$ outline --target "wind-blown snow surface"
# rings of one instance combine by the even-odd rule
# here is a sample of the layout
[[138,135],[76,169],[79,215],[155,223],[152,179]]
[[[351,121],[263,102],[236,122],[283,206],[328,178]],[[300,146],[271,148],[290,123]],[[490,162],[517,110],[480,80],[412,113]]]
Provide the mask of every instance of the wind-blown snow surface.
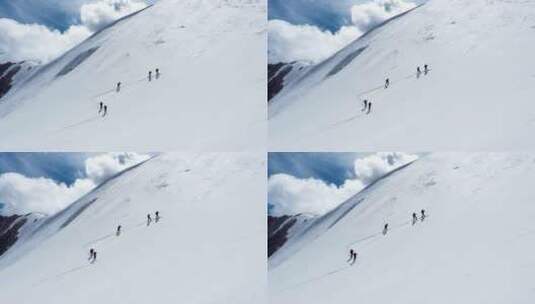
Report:
[[[265,159],[248,154],[231,153],[227,154],[167,154],[156,157],[113,178],[76,202],[63,212],[45,221],[32,236],[21,240],[0,259],[0,297],[2,303],[245,303],[264,303],[266,298],[266,236],[264,200],[265,172]],[[162,217],[159,222],[146,226],[146,214],[159,210]],[[95,248],[98,253],[96,263],[91,264],[87,261],[89,248]],[[117,224],[124,226],[120,237],[114,234]]]
[[[123,19],[91,37],[55,61],[39,69],[31,79],[17,85],[0,102],[0,150],[82,150],[86,151],[133,150],[183,150],[236,151],[264,145],[266,130],[266,7],[265,0],[161,0],[153,6]],[[100,100],[108,105],[108,115],[104,119],[97,114]],[[148,83],[148,71],[160,68],[161,78]],[[115,85],[120,81],[123,87],[119,93],[115,93]]]
[[[531,64],[535,46],[535,1],[523,0],[430,0],[426,4],[392,20],[370,32],[336,54],[313,68],[296,83],[288,87],[272,100],[269,109],[269,147],[278,151],[297,150],[361,150],[477,151],[501,151],[511,149],[534,149],[535,143],[531,138],[535,130],[535,72]],[[364,115],[361,111],[363,99],[373,102],[372,114]],[[417,79],[415,69],[429,63],[431,72]],[[391,80],[391,87],[386,90],[382,87],[387,77]]]
[[[302,235],[291,240],[270,259],[269,284],[271,303],[398,303],[532,303],[535,296],[535,286],[532,279],[535,272],[535,256],[533,252],[535,241],[535,211],[533,181],[535,177],[535,154],[440,154],[424,157],[370,186],[330,213],[319,219]],[[428,217],[412,226],[410,220],[412,212],[418,212],[425,208]],[[346,262],[351,247],[358,252],[357,262],[351,267]],[[389,223],[390,230],[384,237],[381,232],[384,223]]]

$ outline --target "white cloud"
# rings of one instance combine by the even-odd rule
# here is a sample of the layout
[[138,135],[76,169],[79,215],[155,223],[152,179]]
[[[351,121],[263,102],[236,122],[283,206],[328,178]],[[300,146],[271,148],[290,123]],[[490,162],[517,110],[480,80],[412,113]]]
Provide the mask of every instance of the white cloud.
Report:
[[94,2],[82,5],[80,12],[80,16],[82,24],[92,31],[97,31],[114,21],[144,8],[148,5],[144,1],[138,0],[102,0],[100,1]]
[[148,159],[149,155],[134,153],[106,153],[108,154],[103,154],[90,158],[86,160],[86,176],[97,184],[101,184],[104,180],[121,171]]
[[339,186],[332,184],[328,184],[321,180],[312,178],[300,179],[290,175],[284,174],[278,174],[270,176],[268,183],[268,199],[271,206],[270,213],[277,216],[284,215],[292,215],[302,213],[310,213],[318,215],[323,215],[348,199],[379,178],[399,167],[415,160],[418,156],[402,153],[378,153],[362,158],[356,159],[354,163],[354,169],[356,178],[346,180],[343,185]]
[[282,20],[270,20],[268,24],[269,56],[268,60],[273,63],[280,62],[305,61],[314,62],[318,62],[328,57],[361,35],[363,34],[358,28],[351,26],[342,27],[337,33],[332,33],[328,31],[321,31],[318,27],[309,25],[294,25]]
[[268,59],[270,63],[300,61],[309,61],[315,63],[319,62],[329,57],[368,31],[382,22],[388,19],[415,7],[414,3],[402,0],[375,0],[367,3],[355,5],[351,8],[351,17],[352,23],[343,27],[337,32],[323,31],[316,26],[308,25],[296,25],[280,20],[270,20],[268,24],[269,46],[269,55]]
[[44,26],[36,24],[22,24],[10,19],[0,18],[0,61],[10,61],[37,60],[45,62],[52,60],[88,37],[91,33],[85,26],[72,26],[66,31],[62,33],[57,30],[52,30]]
[[148,159],[149,155],[133,153],[107,153],[98,155],[86,159],[85,164],[86,172],[84,178],[78,179],[71,185],[60,183],[48,178],[30,178],[17,173],[7,173],[0,175],[0,202],[4,205],[0,212],[4,215],[23,214],[34,212],[38,212],[48,214],[53,214],[59,212],[108,178],[119,172]]
[[7,173],[0,175],[0,200],[4,205],[2,209],[2,214],[6,215],[19,214],[24,214],[32,212],[38,212],[48,214],[52,214],[58,212],[95,187],[95,184],[89,179],[78,180],[70,186],[45,178],[29,178],[17,173]]
[[333,184],[328,184],[321,180],[312,178],[304,179],[299,179],[290,175],[284,174],[277,174],[270,177],[268,183],[268,192],[269,202],[272,207],[270,213],[274,215],[283,215],[288,214],[290,215],[302,213],[310,213],[318,215],[324,214],[352,196],[363,188],[364,184],[358,180],[347,180],[342,186],[338,187]]
[[417,155],[395,152],[385,152],[383,153],[377,153],[361,159],[356,159],[354,164],[355,176],[365,184],[369,184],[393,170],[413,161],[417,159]]
[[371,2],[355,5],[351,9],[352,23],[360,29],[364,31],[367,31],[378,25],[384,21],[415,7],[416,4],[402,0],[376,0]]
[[143,0],[101,0],[82,5],[80,9],[80,16],[81,24],[73,25],[63,32],[56,30],[50,29],[45,26],[37,24],[23,24],[11,19],[4,18],[0,18],[0,62],[7,61],[13,61],[34,60],[46,63],[56,58],[91,35],[91,34],[112,22],[147,6]]

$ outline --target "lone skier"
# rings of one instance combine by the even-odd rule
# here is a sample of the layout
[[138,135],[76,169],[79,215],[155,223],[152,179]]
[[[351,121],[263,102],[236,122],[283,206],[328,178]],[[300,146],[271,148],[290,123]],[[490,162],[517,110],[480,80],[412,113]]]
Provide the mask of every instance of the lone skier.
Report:
[[122,226],[120,225],[118,225],[116,232],[116,236],[119,236],[121,234],[121,230]]
[[389,87],[390,83],[390,81],[388,77],[385,81],[385,89],[387,89]]
[[160,219],[159,211],[156,211],[155,214],[155,223],[157,223]]
[[382,230],[383,235],[386,235],[388,231],[388,224],[389,223],[385,224],[383,231]]
[[426,217],[425,212],[425,211],[423,208],[421,211],[421,216],[420,220],[423,222]]
[[413,213],[412,216],[412,225],[415,225],[418,219],[416,213]]
[[149,71],[148,74],[148,81],[150,82],[152,79],[152,71]]
[[118,82],[116,86],[116,92],[120,92],[121,86],[121,82]]
[[364,112],[367,111],[368,107],[368,101],[366,98],[363,102],[363,109],[360,111]]
[[149,226],[152,221],[151,215],[149,214],[147,214],[147,226]]
[[155,71],[155,78],[158,79],[159,79],[160,75],[160,73],[159,68],[156,68]]

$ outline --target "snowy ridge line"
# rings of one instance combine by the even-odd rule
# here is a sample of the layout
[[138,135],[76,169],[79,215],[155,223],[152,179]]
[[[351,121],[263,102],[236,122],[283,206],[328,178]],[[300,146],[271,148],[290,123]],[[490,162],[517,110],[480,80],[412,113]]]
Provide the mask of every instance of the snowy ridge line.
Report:
[[[326,59],[313,66],[308,67],[308,70],[283,88],[271,101],[275,101],[288,94],[292,94],[292,91],[297,90],[302,82],[311,75],[322,70],[323,67],[331,64],[335,66],[340,63],[343,59],[335,63],[334,63],[337,58],[349,50],[352,50],[355,45],[362,43],[364,48],[368,47],[370,43],[362,42],[369,36],[389,23],[402,17],[424,6],[426,4],[424,3],[397,15],[392,17],[378,24],[337,52]],[[277,109],[270,117],[276,115],[282,109]],[[314,81],[317,83],[326,79],[324,74],[319,81]]]
[[[51,216],[45,219],[25,238],[24,242],[18,242],[14,245],[0,257],[0,270],[10,265],[3,265],[3,261],[12,254],[15,254],[12,261],[12,265],[14,263],[25,254],[36,248],[39,244],[55,234],[59,230],[63,229],[65,224],[72,222],[82,213],[76,213],[80,210],[84,211],[88,207],[96,201],[99,197],[86,201],[85,201],[87,197],[92,196],[111,181],[124,174],[141,166],[147,162],[157,157],[159,155],[155,155],[146,160],[115,174],[107,179],[92,190],[74,202],[68,207],[62,211]],[[55,228],[50,226],[68,214],[70,215],[66,220],[57,224]],[[18,250],[18,253],[12,250],[22,246],[28,247],[24,250]],[[38,238],[32,241],[33,238]]]
[[[333,222],[337,224],[344,219],[349,212],[346,212],[348,207],[352,210],[358,205],[366,199],[365,195],[375,185],[387,178],[408,167],[419,160],[416,159],[391,171],[367,185],[363,189],[331,211],[320,217],[315,219],[301,231],[296,234],[282,247],[269,258],[269,267],[274,268],[283,263],[289,258],[311,243],[318,239],[327,231],[334,227]],[[357,201],[354,201],[358,198],[361,198]],[[305,237],[310,234],[309,238]],[[327,226],[329,228],[323,228]],[[278,257],[282,255],[279,259]]]

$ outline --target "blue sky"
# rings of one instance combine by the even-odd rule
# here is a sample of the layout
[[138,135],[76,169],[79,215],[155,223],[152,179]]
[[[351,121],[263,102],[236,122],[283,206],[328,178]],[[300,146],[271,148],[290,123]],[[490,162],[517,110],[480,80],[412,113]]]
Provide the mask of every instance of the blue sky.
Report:
[[155,2],[155,0],[0,0],[0,62],[10,61],[15,62],[30,60],[35,62],[46,63],[60,56],[65,52],[107,25],[120,18],[135,12]]
[[[0,0],[0,18],[10,18],[22,23],[35,23],[44,25],[48,27],[64,31],[71,25],[80,23],[80,7],[84,4],[101,0]],[[143,0],[150,5],[157,0]]]
[[338,186],[342,185],[346,179],[355,178],[354,166],[354,162],[357,157],[367,155],[360,153],[268,153],[268,177],[274,174],[283,173],[288,174],[300,178],[314,178],[322,180],[328,183],[332,183]]
[[[366,3],[372,0],[269,0],[268,19],[279,19],[287,21],[293,24],[305,24],[314,25],[322,29],[334,32],[338,31],[340,27],[351,23],[351,14],[350,10],[353,5]],[[413,2],[420,4],[427,0],[414,0]]]
[[0,153],[0,214],[4,215],[21,214],[36,212],[47,214],[53,214],[62,210],[70,204],[115,174],[149,158],[152,154],[124,153]]
[[313,63],[317,63],[327,58],[345,46],[384,21],[417,6],[427,0],[292,0],[268,0],[269,5],[268,18],[268,59],[270,63],[301,61]]
[[75,182],[76,179],[85,177],[85,161],[90,154],[84,153],[0,153],[0,175],[5,173],[12,172],[18,173],[30,177],[43,177],[52,179],[70,185]]
[[363,189],[367,185],[395,169],[418,158],[418,155],[405,153],[393,152],[379,153],[268,153],[268,213],[275,216],[286,215],[293,215],[303,213],[323,215]]

